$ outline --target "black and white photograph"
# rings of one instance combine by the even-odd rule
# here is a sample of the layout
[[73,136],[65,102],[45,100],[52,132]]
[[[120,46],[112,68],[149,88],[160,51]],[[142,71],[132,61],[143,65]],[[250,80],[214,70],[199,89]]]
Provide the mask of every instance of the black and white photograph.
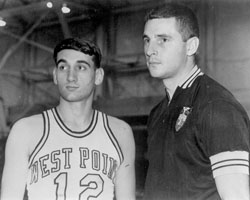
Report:
[[250,0],[0,0],[0,194],[0,200],[250,200],[249,162],[250,142]]

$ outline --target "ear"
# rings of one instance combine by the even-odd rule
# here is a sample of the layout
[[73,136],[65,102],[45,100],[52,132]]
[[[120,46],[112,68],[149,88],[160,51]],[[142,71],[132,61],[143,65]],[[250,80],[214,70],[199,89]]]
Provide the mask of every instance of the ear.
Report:
[[100,85],[102,82],[104,78],[104,72],[103,68],[99,67],[101,68],[97,68],[95,71],[95,83],[96,85]]
[[187,41],[187,55],[190,56],[194,55],[197,51],[199,46],[199,38],[197,37],[191,37],[193,38],[189,38]]
[[57,85],[57,81],[56,70],[56,66],[53,70],[53,81],[55,85]]

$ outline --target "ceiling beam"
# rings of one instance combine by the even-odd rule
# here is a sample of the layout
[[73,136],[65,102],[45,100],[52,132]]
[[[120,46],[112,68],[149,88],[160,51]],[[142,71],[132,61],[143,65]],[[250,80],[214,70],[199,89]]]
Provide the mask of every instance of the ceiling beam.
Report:
[[127,12],[135,12],[140,10],[144,10],[154,8],[154,7],[163,5],[167,2],[161,0],[159,1],[146,1],[148,2],[134,4],[126,7],[119,8],[112,10],[111,9],[111,13],[116,14]]
[[5,53],[0,62],[0,70],[1,70],[9,58],[13,53],[14,52],[15,52],[24,41],[35,29],[41,22],[47,14],[47,13],[48,12],[44,13],[28,31],[20,38],[18,42],[11,46],[6,53]]
[[63,2],[67,3],[68,6],[71,6],[81,10],[102,10],[100,9],[89,5],[83,4],[72,2],[72,0],[66,0]]
[[[47,4],[47,1],[43,1],[36,3],[32,3],[27,5],[15,7],[0,10],[0,16],[4,18],[19,15],[24,15],[28,13],[26,12],[32,12],[36,11],[37,12],[42,11],[49,10],[49,9],[46,4]],[[79,4],[80,3],[74,3],[70,1],[56,0],[51,0],[53,4],[53,8],[59,8],[61,7],[63,2],[65,2],[69,5],[71,5],[79,9],[84,10],[88,9],[99,10],[91,6]]]
[[[31,45],[41,49],[50,53],[53,53],[53,49],[49,47],[34,41],[30,40],[26,38],[24,38],[23,41]],[[21,40],[22,36],[17,35],[9,31],[3,30],[5,29],[0,29],[0,32],[6,35],[11,36],[11,37],[16,39]]]
[[59,21],[61,25],[62,30],[64,37],[64,38],[68,38],[72,36],[71,32],[65,17],[64,18],[64,14],[59,10],[56,10],[56,12],[58,16]]
[[[80,15],[82,16],[78,16],[67,18],[67,21],[68,23],[80,21],[83,22],[83,20],[89,20],[89,16],[87,15]],[[52,22],[52,20],[47,22],[43,22],[38,28],[39,30],[39,28],[43,28],[47,27],[46,28],[51,26],[58,25],[59,25],[60,22],[58,20],[54,19]]]
[[43,10],[48,10],[47,6],[46,5],[46,1],[41,1],[43,2],[35,3],[34,3],[27,5],[15,7],[10,8],[1,10],[0,12],[0,16],[4,18],[13,16],[18,15],[27,14],[27,12],[32,12],[36,11],[37,12]]

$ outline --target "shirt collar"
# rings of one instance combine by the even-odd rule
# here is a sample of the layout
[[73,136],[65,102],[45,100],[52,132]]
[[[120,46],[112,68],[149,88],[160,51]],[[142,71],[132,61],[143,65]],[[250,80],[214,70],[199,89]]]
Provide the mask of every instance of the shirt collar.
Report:
[[198,76],[200,76],[204,74],[201,70],[196,64],[193,68],[187,75],[187,76],[177,85],[183,89],[185,89],[191,87],[192,84]]

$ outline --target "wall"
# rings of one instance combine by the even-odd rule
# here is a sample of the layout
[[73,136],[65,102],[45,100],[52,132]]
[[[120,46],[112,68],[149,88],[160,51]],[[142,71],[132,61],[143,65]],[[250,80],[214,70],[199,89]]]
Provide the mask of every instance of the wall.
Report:
[[205,39],[206,47],[205,51],[206,57],[205,62],[206,66],[205,71],[223,85],[230,90],[243,105],[247,111],[250,117],[250,44],[250,39],[249,35],[250,31],[250,2],[248,1],[238,0],[240,1],[235,1],[211,2],[206,5],[207,9],[207,14],[206,41]]
[[[188,5],[194,9],[198,16],[199,20],[201,36],[200,37],[200,46],[199,50],[200,60],[200,67],[203,71],[223,85],[231,91],[245,108],[250,117],[250,56],[249,52],[250,48],[250,39],[249,35],[250,29],[250,2],[243,0],[236,1],[230,0],[226,1],[222,0],[218,1],[211,0],[209,1],[191,1],[191,3],[183,1]],[[131,67],[129,68],[129,63],[138,62],[138,67],[145,65],[142,42],[143,24],[143,18],[148,8],[134,13],[120,13],[114,16],[115,20],[113,24],[115,40],[113,42],[113,52],[117,55],[116,59],[122,63],[125,57],[127,64],[128,70],[138,74],[131,76],[131,72],[129,76],[119,75],[113,76],[113,100],[122,96],[125,100],[129,98],[156,96],[160,96],[165,95],[161,84],[150,78],[146,71],[136,71]],[[143,104],[139,104],[149,112],[148,107]],[[137,109],[137,115],[145,114]],[[131,114],[135,108],[131,105]],[[117,63],[117,68],[121,67]]]
[[[116,13],[111,13],[100,20],[92,21],[88,22],[84,21],[78,21],[70,24],[69,26],[73,36],[90,38],[96,40],[103,52],[103,65],[106,72],[106,76],[103,85],[97,92],[101,100],[98,105],[110,114],[126,116],[127,115],[143,115],[147,114],[157,101],[155,101],[164,95],[164,89],[160,82],[150,77],[146,68],[142,40],[144,14],[152,7],[145,8],[141,7],[140,9]],[[249,12],[249,2],[245,0],[231,1],[216,1],[212,0],[208,1],[183,1],[194,9],[198,16],[201,28],[201,44],[199,50],[202,70],[232,91],[247,110],[250,115],[250,82],[249,73],[250,69],[249,65],[250,59],[249,51],[250,47],[250,39],[248,36],[250,29]],[[0,94],[3,99],[6,110],[22,106],[19,111],[28,105],[39,104],[54,104],[58,97],[56,89],[51,81],[51,74],[54,63],[52,59],[52,53],[35,47],[24,42],[12,55],[1,70],[0,89]],[[48,47],[52,50],[54,46],[63,36],[60,25],[56,25],[49,27],[43,27],[35,30],[29,38]],[[9,47],[13,46],[18,41],[5,34],[1,34],[2,46],[0,50],[1,57],[7,51]],[[41,72],[43,81],[37,82],[37,74],[26,73],[24,70],[37,71]],[[119,103],[126,106],[119,109],[113,106]],[[15,117],[10,117],[12,121]],[[34,80],[27,81],[29,78]]]

